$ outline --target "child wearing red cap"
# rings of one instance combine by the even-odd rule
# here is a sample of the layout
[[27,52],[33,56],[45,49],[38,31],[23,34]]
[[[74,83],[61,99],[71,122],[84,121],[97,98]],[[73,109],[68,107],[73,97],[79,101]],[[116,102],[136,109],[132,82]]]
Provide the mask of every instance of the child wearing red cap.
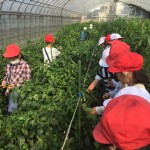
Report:
[[52,63],[53,59],[55,59],[59,54],[60,56],[60,50],[59,52],[56,48],[52,47],[52,43],[53,44],[55,40],[53,36],[54,35],[48,34],[45,36],[45,41],[47,45],[46,47],[42,49],[43,52],[44,62],[48,64]]
[[121,34],[115,33],[111,33],[113,34],[108,34],[105,39],[106,42],[108,43],[114,40],[117,40],[122,41],[123,38],[125,38],[120,35]]
[[108,70],[108,66],[106,62],[106,58],[109,54],[110,49],[108,48],[107,48],[103,51],[102,56],[102,57],[99,62],[100,67],[98,72],[96,76],[95,75],[95,80],[89,85],[87,91],[92,91],[98,83],[101,79],[102,80],[104,81],[105,91],[106,92],[107,92],[111,91],[115,89],[116,81],[114,79],[114,75],[113,73],[109,73]]
[[[105,57],[102,57],[101,61],[102,63],[102,60],[105,60],[105,64],[107,64],[107,66],[111,66],[116,59],[119,54],[127,52],[130,52],[130,46],[124,42],[120,41],[121,40],[117,40],[113,39],[115,40],[109,42],[107,41],[110,45],[109,52],[110,53],[105,54],[105,49],[104,51]],[[119,90],[123,88],[124,86],[121,82],[117,82],[117,84],[115,81],[115,87],[114,91],[113,89],[109,91],[107,91],[102,95],[103,99],[114,98],[116,94],[117,94]],[[104,106],[96,106],[98,107],[93,107],[91,110],[91,114],[96,115],[94,114],[99,115],[101,115],[102,114],[104,110]],[[110,38],[112,34],[110,34],[106,36],[107,38],[107,40],[111,40]],[[104,101],[104,105],[109,101],[108,99],[108,101]],[[112,74],[114,73],[109,73]],[[102,56],[104,56],[103,54]],[[108,70],[107,72],[109,72]]]
[[5,58],[9,60],[9,62],[6,67],[6,73],[1,86],[6,89],[5,95],[7,96],[9,95],[8,112],[13,112],[16,108],[17,110],[17,103],[18,93],[14,92],[10,92],[12,88],[14,88],[20,86],[26,80],[30,80],[31,78],[31,71],[29,65],[22,59],[20,47],[19,46],[15,44],[10,44],[12,45],[7,46],[5,53],[3,55]]
[[100,67],[98,71],[96,77],[95,75],[95,80],[89,85],[86,91],[88,92],[93,90],[99,82],[101,80],[105,81],[104,82],[105,92],[107,92],[111,91],[115,89],[116,81],[115,82],[113,73],[109,73],[107,70],[109,66],[108,65],[106,62],[106,58],[109,54],[110,49],[110,45],[106,40],[106,38],[110,40],[109,38],[111,34],[110,34],[105,37],[101,37],[98,42],[98,45],[103,47],[104,48],[105,48],[102,54],[102,57],[99,62]]
[[150,118],[149,116],[150,112],[150,93],[146,90],[145,85],[149,79],[145,74],[142,69],[143,61],[143,57],[135,52],[126,52],[119,54],[113,62],[110,58],[111,65],[108,70],[112,72],[116,73],[117,77],[118,77],[119,81],[126,85],[123,89],[120,90],[114,98],[110,100],[105,109],[100,121],[93,131],[93,135],[96,141],[103,144],[107,145],[109,150],[113,149],[128,150],[150,150],[150,122],[149,124]]
[[[110,66],[112,66],[113,63],[116,59],[119,54],[127,52],[130,52],[130,46],[124,42],[120,41],[121,40],[116,40],[114,35],[114,39],[111,40],[114,40],[108,43],[111,45],[111,46],[109,54],[106,59],[106,63]],[[123,86],[122,83],[119,82],[116,86],[116,87],[115,91],[111,91],[108,93],[106,93],[102,96],[105,97],[109,98],[110,96],[112,99]],[[117,34],[119,38],[120,35]],[[116,33],[113,34],[116,35]],[[113,35],[112,33],[111,35]]]

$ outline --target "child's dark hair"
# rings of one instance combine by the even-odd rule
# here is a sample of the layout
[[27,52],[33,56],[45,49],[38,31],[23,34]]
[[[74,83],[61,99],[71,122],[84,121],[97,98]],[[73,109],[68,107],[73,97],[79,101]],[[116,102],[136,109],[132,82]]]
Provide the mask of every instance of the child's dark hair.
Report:
[[24,57],[22,53],[20,53],[21,57],[19,58],[24,59]]
[[141,70],[135,71],[134,70],[133,75],[134,83],[136,84],[143,83],[141,84],[147,85],[149,82],[149,77],[148,76],[142,68]]
[[14,58],[18,58],[20,55],[20,59],[24,59],[24,57],[22,53],[20,53],[20,54],[14,57]]

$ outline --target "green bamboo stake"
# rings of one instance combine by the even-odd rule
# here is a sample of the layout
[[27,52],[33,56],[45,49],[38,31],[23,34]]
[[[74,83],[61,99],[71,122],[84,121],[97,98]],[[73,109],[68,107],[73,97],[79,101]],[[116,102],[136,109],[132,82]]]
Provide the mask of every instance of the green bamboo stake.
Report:
[[79,99],[78,114],[78,146],[79,146],[78,150],[81,150],[81,101],[82,97],[81,88],[81,60],[79,60],[78,63],[78,68],[79,66],[78,71],[78,83],[79,95]]

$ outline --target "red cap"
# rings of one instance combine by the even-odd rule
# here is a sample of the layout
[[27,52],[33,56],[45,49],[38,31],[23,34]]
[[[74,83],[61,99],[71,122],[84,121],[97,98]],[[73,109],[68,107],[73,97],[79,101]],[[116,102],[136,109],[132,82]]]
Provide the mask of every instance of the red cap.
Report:
[[20,53],[20,47],[19,46],[15,44],[10,44],[12,45],[7,46],[5,53],[2,55],[6,58],[10,58],[18,56]]
[[93,135],[96,141],[100,143],[107,144],[111,144],[123,150],[133,150],[147,145],[150,144],[150,115],[149,117],[150,111],[150,103],[144,99],[138,96],[132,95],[124,95],[119,97],[118,97],[110,101],[106,108],[100,121],[96,126],[93,132]]
[[52,42],[50,43],[54,43],[55,40],[52,34],[47,34],[45,37],[45,42],[47,43]]
[[143,64],[144,61],[142,56],[137,53],[133,52],[128,52],[130,53],[123,53],[118,56],[115,61],[113,65],[113,67],[112,65],[109,69],[108,67],[109,72],[124,72],[133,71],[140,70],[142,68]]
[[110,52],[108,58],[107,56],[106,61],[109,66],[113,66],[113,64],[115,60],[118,56],[119,55],[122,53],[130,52],[130,46],[124,42],[117,40],[115,40],[108,43],[111,44]]
[[108,34],[105,39],[105,40],[107,43],[111,41],[111,34]]

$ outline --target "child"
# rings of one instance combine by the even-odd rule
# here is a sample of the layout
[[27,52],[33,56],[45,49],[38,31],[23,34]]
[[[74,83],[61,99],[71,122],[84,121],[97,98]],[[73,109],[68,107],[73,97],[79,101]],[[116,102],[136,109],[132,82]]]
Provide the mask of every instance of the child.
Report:
[[[120,55],[122,53],[123,53],[127,52],[126,53],[130,52],[130,46],[124,42],[118,40],[114,40],[114,41],[109,42],[111,46],[109,54],[107,55],[105,59],[108,65],[111,66],[112,66],[119,54]],[[110,98],[108,97],[114,98],[115,96],[122,87],[123,89],[124,85],[120,82],[119,81],[116,85],[115,89],[111,91],[107,92],[105,92],[105,94],[103,96],[104,99]],[[104,110],[104,106],[100,106],[92,108],[91,113],[92,114],[94,114],[101,115]]]
[[114,61],[110,60],[112,65],[109,69],[110,72],[115,72],[120,82],[127,86],[120,90],[117,94],[107,105],[100,121],[95,128],[93,132],[93,135],[96,141],[100,143],[105,144],[109,150],[113,149],[124,150],[136,150],[134,149],[143,150],[149,150],[150,146],[148,146],[150,143],[150,125],[149,123],[150,119],[149,115],[150,111],[150,94],[145,88],[144,84],[148,82],[148,78],[142,70],[143,62],[143,57],[135,52],[127,52],[125,53],[121,53]]
[[102,48],[106,48],[105,39],[107,37],[101,37],[98,42],[98,45],[102,47]]
[[[101,66],[99,70],[97,76],[96,74],[95,80],[89,85],[91,86],[89,86],[87,91],[89,91],[93,90],[93,89],[101,79],[102,80],[104,81],[105,91],[103,98],[107,96],[105,95],[109,95],[107,97],[112,94],[116,92],[114,92],[112,93],[113,90],[115,90],[115,87],[118,86],[118,81],[114,75],[114,74],[107,71],[108,67],[109,67],[107,63],[106,62],[106,57],[109,55],[110,49],[111,44],[109,42],[113,41],[114,40],[122,40],[123,36],[122,38],[121,35],[117,33],[111,33],[113,34],[109,34],[105,37],[101,37],[99,40],[99,44],[97,44],[101,46],[106,49],[103,52],[102,57],[99,62],[100,67]],[[120,84],[119,85],[120,87]]]
[[[108,70],[107,72],[108,66],[105,60],[106,60],[106,58],[109,54],[110,48],[106,48],[103,52],[102,57],[99,62],[100,68],[96,76],[95,75],[95,80],[89,85],[87,91],[92,91],[98,83],[101,79],[102,80],[104,81],[105,91],[106,92],[107,92],[111,91],[115,89],[115,85],[114,87],[116,80],[115,82],[113,73],[109,73]],[[113,81],[111,84],[111,80]]]
[[59,54],[60,56],[60,53],[56,48],[52,47],[53,44],[55,40],[53,36],[54,35],[48,34],[45,36],[45,41],[47,45],[46,47],[41,50],[43,51],[44,63],[50,64],[51,62],[52,64],[53,59],[55,59]]
[[5,58],[9,60],[9,62],[6,67],[6,73],[4,78],[2,82],[2,88],[6,88],[5,96],[9,96],[8,111],[9,112],[11,113],[12,112],[16,109],[17,109],[17,103],[18,93],[14,92],[12,93],[10,92],[13,88],[21,86],[24,81],[32,79],[31,78],[31,71],[29,66],[21,57],[21,51],[19,46],[15,44],[10,44],[12,45],[7,46],[5,53],[3,55]]

